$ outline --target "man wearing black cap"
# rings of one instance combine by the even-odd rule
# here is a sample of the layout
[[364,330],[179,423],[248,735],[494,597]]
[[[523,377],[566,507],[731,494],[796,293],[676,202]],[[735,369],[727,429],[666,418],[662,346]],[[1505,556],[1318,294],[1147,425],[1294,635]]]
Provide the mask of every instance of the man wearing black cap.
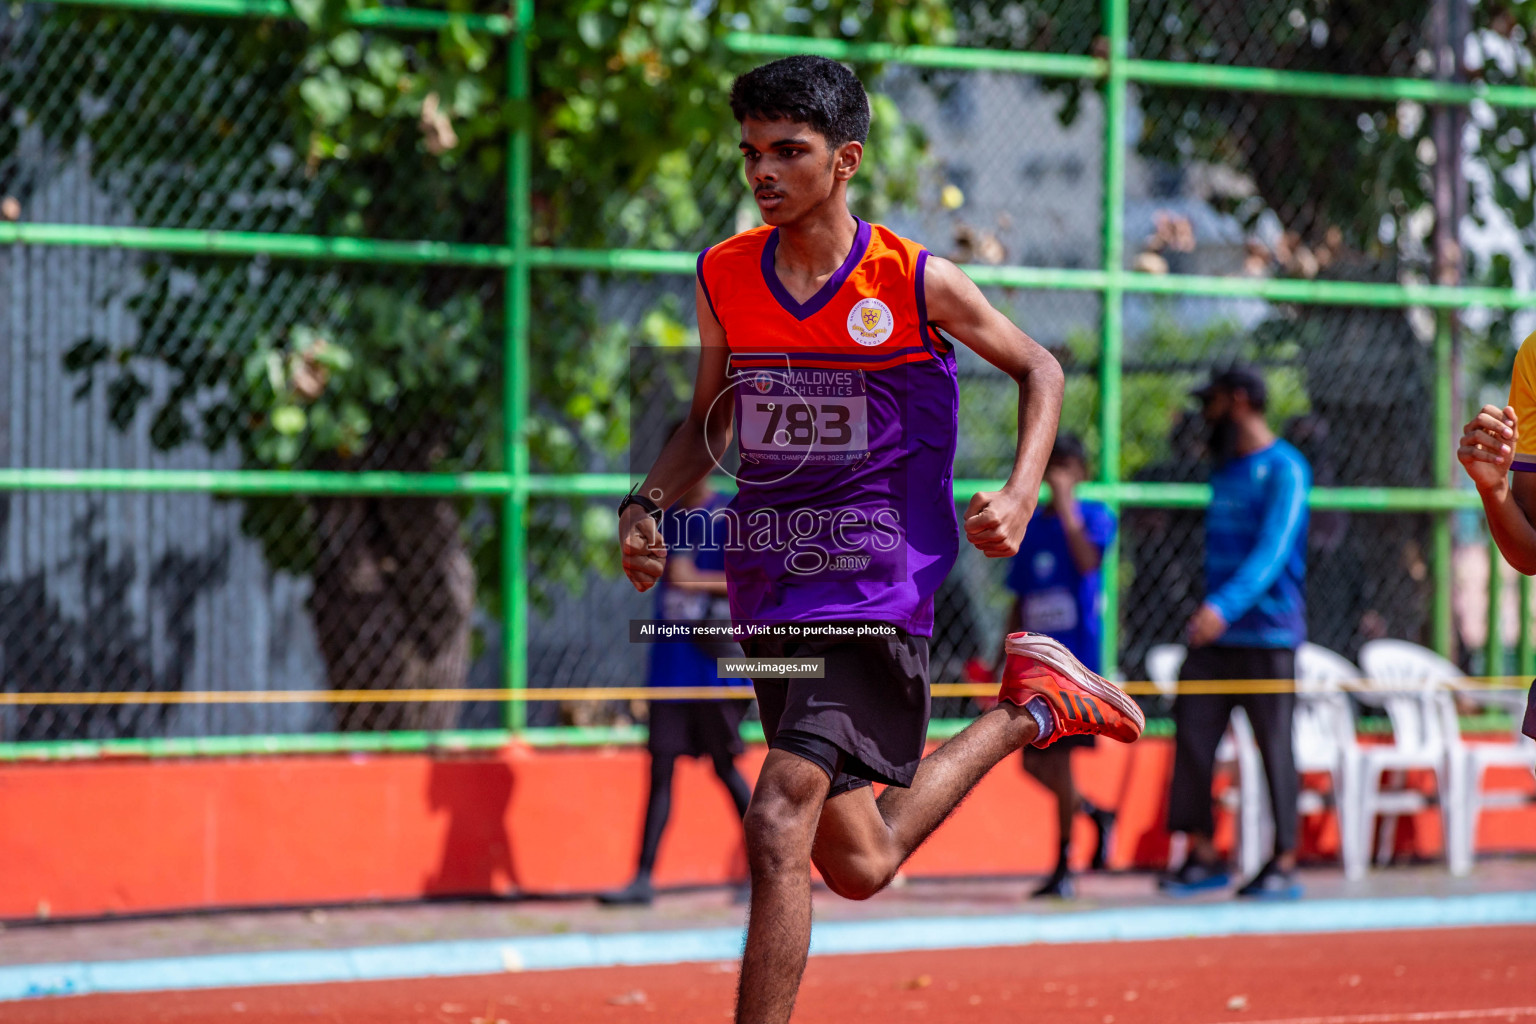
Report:
[[[1250,367],[1235,366],[1213,372],[1209,382],[1192,393],[1200,401],[1213,466],[1211,502],[1206,511],[1206,598],[1185,628],[1190,651],[1180,675],[1183,680],[1293,680],[1296,650],[1305,640],[1304,579],[1310,469],[1304,457],[1288,442],[1276,438],[1265,420],[1267,390],[1263,378]],[[1189,855],[1183,867],[1163,880],[1164,889],[1179,894],[1226,886],[1229,875],[1213,844],[1211,789],[1216,749],[1234,707],[1246,710],[1264,763],[1274,819],[1274,855],[1261,871],[1238,890],[1240,897],[1293,898],[1301,894],[1295,876],[1298,782],[1291,740],[1295,692],[1184,694],[1175,702],[1176,745],[1168,828],[1189,835]]]

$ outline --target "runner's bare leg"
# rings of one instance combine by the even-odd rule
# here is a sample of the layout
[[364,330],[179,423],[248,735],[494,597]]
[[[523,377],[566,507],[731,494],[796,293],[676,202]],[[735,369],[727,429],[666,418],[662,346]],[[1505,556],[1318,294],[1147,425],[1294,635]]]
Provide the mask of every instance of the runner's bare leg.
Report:
[[750,910],[740,978],[736,1018],[738,1024],[783,1024],[789,1020],[806,963],[811,931],[810,857],[818,821],[832,781],[817,764],[778,749],[768,751],[744,821],[751,882]]
[[850,899],[866,899],[887,886],[903,863],[949,815],[991,768],[1033,740],[1038,733],[1034,717],[1020,706],[1005,701],[977,718],[971,725],[921,761],[910,788],[888,787],[876,801],[868,788],[850,791],[826,802],[812,848],[816,865],[833,891]]
[[737,1024],[783,1024],[789,1020],[805,966],[811,931],[810,862],[814,850],[816,864],[832,890],[850,898],[865,899],[887,885],[905,859],[931,834],[990,768],[1035,738],[1037,728],[1034,718],[1020,706],[1004,703],[986,713],[920,763],[911,788],[889,787],[877,801],[867,786],[826,800],[831,782],[819,767],[793,754],[771,749],[759,778],[745,822],[753,889],[736,1015]]

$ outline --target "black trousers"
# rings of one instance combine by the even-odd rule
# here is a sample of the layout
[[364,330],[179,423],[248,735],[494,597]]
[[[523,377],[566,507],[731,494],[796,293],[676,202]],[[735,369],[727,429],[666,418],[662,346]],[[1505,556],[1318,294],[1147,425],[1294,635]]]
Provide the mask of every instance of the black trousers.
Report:
[[[1295,766],[1293,743],[1294,692],[1281,693],[1180,695],[1175,702],[1176,749],[1169,805],[1169,831],[1194,833],[1209,837],[1214,831],[1212,793],[1215,753],[1234,708],[1243,707],[1250,721],[1264,766],[1274,819],[1276,855],[1294,850],[1297,845],[1299,780]],[[1288,649],[1223,647],[1208,647],[1191,650],[1181,670],[1181,680],[1294,679],[1295,652]]]

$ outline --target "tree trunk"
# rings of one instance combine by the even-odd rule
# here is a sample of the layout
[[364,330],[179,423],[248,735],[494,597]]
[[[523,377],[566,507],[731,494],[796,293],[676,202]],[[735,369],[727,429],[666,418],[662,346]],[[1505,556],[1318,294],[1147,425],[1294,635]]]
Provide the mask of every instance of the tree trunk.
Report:
[[[442,499],[342,497],[313,499],[318,547],[310,609],[332,689],[461,689],[467,677],[475,586],[473,569],[461,535],[459,516],[450,502]],[[453,727],[461,704],[454,702],[366,702],[335,705],[335,725],[341,731],[435,730]]]

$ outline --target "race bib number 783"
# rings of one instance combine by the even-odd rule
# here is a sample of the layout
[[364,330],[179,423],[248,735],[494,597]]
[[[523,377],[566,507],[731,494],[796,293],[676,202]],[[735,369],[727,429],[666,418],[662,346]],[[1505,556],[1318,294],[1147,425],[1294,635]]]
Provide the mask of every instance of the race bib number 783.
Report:
[[752,375],[738,390],[739,442],[743,459],[761,462],[852,462],[868,455],[868,402],[863,374],[857,370],[767,370]]

